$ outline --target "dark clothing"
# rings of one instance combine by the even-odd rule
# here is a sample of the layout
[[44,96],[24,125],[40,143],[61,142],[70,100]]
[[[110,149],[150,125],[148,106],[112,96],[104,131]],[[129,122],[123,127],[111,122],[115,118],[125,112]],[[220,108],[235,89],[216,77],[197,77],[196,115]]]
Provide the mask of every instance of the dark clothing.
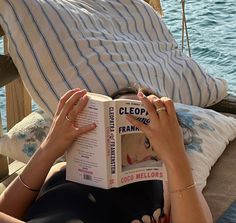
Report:
[[155,211],[159,208],[163,209],[164,202],[163,199],[163,189],[161,181],[148,181],[136,183],[121,187],[107,190],[79,184],[71,182],[65,180],[65,170],[56,174],[44,185],[42,195],[35,202],[29,210],[26,216],[25,221],[33,223],[63,223],[67,222],[100,223],[131,223],[131,221],[137,219],[141,220],[142,216],[147,215],[152,216]]

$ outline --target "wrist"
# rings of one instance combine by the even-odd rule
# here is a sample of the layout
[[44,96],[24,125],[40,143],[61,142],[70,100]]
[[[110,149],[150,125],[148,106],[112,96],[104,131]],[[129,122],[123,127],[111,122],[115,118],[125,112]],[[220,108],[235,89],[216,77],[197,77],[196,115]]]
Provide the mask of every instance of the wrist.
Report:
[[181,152],[181,150],[176,154],[172,154],[172,155],[168,157],[169,158],[162,161],[165,163],[166,168],[171,170],[175,170],[179,168],[185,168],[189,167],[190,169],[189,161],[186,153],[183,149]]
[[38,158],[39,160],[43,160],[45,164],[46,163],[53,164],[56,160],[58,157],[54,154],[56,153],[50,150],[52,149],[47,148],[49,147],[42,144],[38,149],[36,154],[35,154]]
[[171,162],[165,164],[167,173],[169,189],[169,191],[177,190],[181,188],[184,188],[189,185],[192,185],[194,181],[190,164],[188,160],[187,156],[185,156],[178,159],[179,160],[174,160]]
[[188,160],[187,156],[180,156],[173,159],[171,161],[165,162],[166,170],[172,175],[183,175],[185,173],[191,173],[191,169],[190,164]]

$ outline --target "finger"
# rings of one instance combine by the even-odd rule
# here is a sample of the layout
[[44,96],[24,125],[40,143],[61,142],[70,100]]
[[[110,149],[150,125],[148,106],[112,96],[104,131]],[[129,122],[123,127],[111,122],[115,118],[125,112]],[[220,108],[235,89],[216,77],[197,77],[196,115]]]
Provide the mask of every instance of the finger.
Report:
[[170,117],[176,118],[177,119],[175,107],[173,102],[170,98],[164,97],[161,98],[161,99],[167,110],[166,110]]
[[137,219],[136,219],[131,222],[132,223],[142,223]]
[[130,115],[127,115],[126,118],[131,124],[135,126],[140,130],[147,136],[149,135],[149,127],[143,123],[137,120],[134,116]]
[[82,127],[76,128],[76,135],[77,137],[90,131],[96,128],[96,123],[91,123],[93,124],[86,125]]
[[146,97],[150,100],[148,101],[151,101],[155,98],[160,98],[155,95],[150,95]]
[[163,216],[165,217],[161,217],[159,222],[162,223],[169,223],[170,222],[167,216]]
[[73,89],[68,91],[61,97],[57,107],[55,115],[59,115],[59,114],[65,103],[75,92],[81,90],[78,88]]
[[148,215],[144,215],[142,218],[143,223],[151,223],[151,217]]
[[81,90],[76,92],[65,102],[61,112],[62,116],[62,118],[65,118],[73,106],[77,103],[78,103],[79,99],[83,97],[87,92],[86,90]]
[[155,210],[153,214],[153,218],[154,218],[156,222],[158,222],[161,214],[161,209],[159,208]]
[[156,112],[160,118],[161,119],[168,117],[167,115],[169,114],[165,111],[167,110],[163,101],[160,99],[156,97],[154,97],[152,101],[152,102],[155,107]]
[[76,119],[79,113],[83,110],[86,105],[88,101],[88,97],[89,96],[85,95],[83,97],[79,99],[78,103],[76,103],[72,109],[67,115],[66,118],[70,120],[72,122],[74,122]]
[[156,113],[155,107],[154,106],[150,101],[142,92],[138,92],[137,96],[138,96],[139,99],[147,110],[150,118],[150,120],[157,120],[158,118],[157,114]]

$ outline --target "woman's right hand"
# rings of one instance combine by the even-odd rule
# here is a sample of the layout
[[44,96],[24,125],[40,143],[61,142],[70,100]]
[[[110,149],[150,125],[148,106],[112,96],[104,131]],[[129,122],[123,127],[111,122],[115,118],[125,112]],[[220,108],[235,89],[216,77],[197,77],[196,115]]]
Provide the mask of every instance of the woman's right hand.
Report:
[[50,157],[56,160],[58,158],[64,154],[67,149],[69,149],[75,139],[81,135],[92,130],[96,128],[95,122],[85,126],[76,126],[75,121],[80,112],[82,111],[88,102],[87,91],[78,89],[70,90],[62,96],[57,107],[56,113],[55,113],[51,127],[48,134],[46,138],[43,142],[40,149],[46,151]]

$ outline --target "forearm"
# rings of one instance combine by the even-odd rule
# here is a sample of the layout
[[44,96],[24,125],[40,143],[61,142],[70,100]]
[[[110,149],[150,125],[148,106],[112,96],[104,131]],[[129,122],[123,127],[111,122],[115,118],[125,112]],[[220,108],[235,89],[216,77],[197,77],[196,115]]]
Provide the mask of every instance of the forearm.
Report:
[[75,126],[75,122],[78,115],[84,108],[88,102],[87,91],[76,88],[65,93],[61,98],[56,111],[51,127],[47,136],[40,147],[31,159],[21,174],[22,180],[18,177],[15,180],[4,192],[0,197],[0,211],[12,216],[20,219],[24,216],[26,211],[30,206],[37,196],[39,192],[35,192],[30,189],[40,189],[44,182],[49,171],[56,159],[63,155],[66,151],[80,135],[84,134],[96,128],[95,122],[81,127]]
[[[171,218],[173,223],[197,223],[212,222],[212,217],[210,211],[206,202],[202,194],[196,186],[192,186],[194,182],[191,171],[189,163],[186,156],[181,156],[178,158],[182,161],[172,165],[167,165],[168,185],[169,194],[171,203]],[[177,190],[184,189],[180,192]],[[186,187],[190,186],[189,188]]]
[[82,111],[88,102],[87,91],[76,88],[65,93],[61,98],[58,104],[51,127],[47,136],[40,147],[31,159],[21,174],[21,178],[17,177],[14,181],[4,192],[0,197],[0,211],[13,217],[20,219],[25,215],[25,213],[37,196],[39,191],[32,191],[32,189],[40,189],[42,186],[52,166],[57,158],[61,157],[79,136],[88,132],[96,128],[96,124],[92,123],[87,125],[78,127],[75,123],[79,113]]
[[[4,192],[0,197],[0,211],[19,219],[22,219],[26,211],[35,199],[39,193],[32,191],[25,187],[19,179],[18,176],[12,183]],[[43,184],[48,173],[55,160],[55,159],[46,154],[44,150],[40,148],[31,159],[23,171],[21,175],[22,178],[27,185],[34,189],[40,189]]]

